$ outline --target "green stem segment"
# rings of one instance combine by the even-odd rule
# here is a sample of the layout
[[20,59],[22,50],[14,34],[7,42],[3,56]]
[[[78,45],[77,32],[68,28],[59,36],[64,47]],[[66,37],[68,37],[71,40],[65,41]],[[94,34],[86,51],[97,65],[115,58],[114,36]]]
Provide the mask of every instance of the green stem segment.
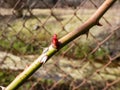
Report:
[[46,61],[57,52],[57,49],[53,48],[51,44],[49,47],[49,50],[46,52],[42,54],[28,67],[19,75],[12,81],[14,82],[11,82],[5,90],[15,90],[25,82],[23,81],[26,81],[36,70],[42,66],[42,64],[44,64],[44,62],[42,62],[42,59],[46,56],[47,56]]
[[[89,19],[83,24],[75,30],[74,30],[59,40],[60,44],[59,49],[60,49],[67,44],[79,36],[83,34],[87,34],[88,33],[90,28],[93,27],[93,26],[98,24],[99,20],[104,14],[111,6],[116,0],[105,0],[105,1],[93,15],[93,17],[92,15],[90,19]],[[43,54],[36,60],[26,69],[19,75],[7,86],[5,90],[15,90],[27,79],[39,68],[42,66],[43,62],[41,62],[41,61]],[[60,50],[55,49],[57,48],[49,48],[49,49],[45,54],[47,57],[46,61],[55,54],[55,53]],[[51,45],[49,46],[51,47]]]

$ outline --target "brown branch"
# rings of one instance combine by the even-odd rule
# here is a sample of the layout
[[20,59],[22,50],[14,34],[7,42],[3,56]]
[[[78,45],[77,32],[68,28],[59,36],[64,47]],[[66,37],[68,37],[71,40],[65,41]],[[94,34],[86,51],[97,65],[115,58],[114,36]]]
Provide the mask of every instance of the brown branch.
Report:
[[104,15],[104,14],[113,4],[116,0],[106,0],[98,9],[91,17],[92,18],[90,18],[83,24],[75,30],[74,30],[59,40],[61,42],[62,46],[63,46],[68,43],[70,42],[79,36],[83,34],[88,34],[90,28],[94,26],[94,25],[98,25],[99,23],[100,18]]
[[41,64],[43,64],[57,52],[60,50],[58,49],[60,49],[67,44],[72,41],[79,36],[83,34],[87,34],[89,31],[89,29],[95,25],[99,25],[99,20],[104,14],[112,5],[116,0],[107,0],[100,6],[102,7],[99,7],[97,11],[93,14],[91,18],[89,19],[83,24],[75,30],[74,30],[59,40],[60,44],[58,48],[51,47],[53,46],[51,45],[47,48],[49,48],[47,52],[43,53],[42,54],[37,60],[36,60],[26,69],[17,77],[16,77],[14,81],[7,86],[5,90],[14,90],[16,89],[27,79],[39,68],[43,65]]

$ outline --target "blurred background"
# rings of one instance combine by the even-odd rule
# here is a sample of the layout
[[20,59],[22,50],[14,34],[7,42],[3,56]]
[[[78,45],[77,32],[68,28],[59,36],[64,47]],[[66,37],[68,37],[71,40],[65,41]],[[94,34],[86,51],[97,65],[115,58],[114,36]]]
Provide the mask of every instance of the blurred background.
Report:
[[[59,39],[65,35],[75,29],[83,23],[92,16],[92,15],[105,0],[0,0],[0,85],[5,86],[9,85],[12,80],[28,66],[41,54],[43,49],[51,44],[51,39],[54,34],[57,34]],[[64,47],[36,72],[17,90],[78,90],[120,90],[120,30],[120,0],[116,0],[116,2],[106,13],[101,19],[100,22],[102,25],[101,27],[97,26],[92,27],[87,38],[86,34],[79,37]]]

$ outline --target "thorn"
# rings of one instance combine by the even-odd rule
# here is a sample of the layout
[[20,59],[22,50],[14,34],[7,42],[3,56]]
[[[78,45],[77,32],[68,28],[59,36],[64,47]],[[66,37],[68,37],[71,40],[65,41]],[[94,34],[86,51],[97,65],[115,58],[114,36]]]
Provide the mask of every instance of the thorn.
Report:
[[48,57],[46,54],[44,54],[40,56],[37,60],[41,63],[43,63],[43,64],[47,61]]
[[86,34],[86,40],[88,38],[89,30],[88,31]]
[[44,54],[49,50],[48,46],[47,48],[44,48],[42,53]]
[[96,25],[99,26],[104,26],[102,24],[98,22]]
[[41,60],[41,64],[42,62],[44,64],[47,60],[48,56],[44,56]]
[[29,66],[30,65],[26,65],[24,70],[26,70]]

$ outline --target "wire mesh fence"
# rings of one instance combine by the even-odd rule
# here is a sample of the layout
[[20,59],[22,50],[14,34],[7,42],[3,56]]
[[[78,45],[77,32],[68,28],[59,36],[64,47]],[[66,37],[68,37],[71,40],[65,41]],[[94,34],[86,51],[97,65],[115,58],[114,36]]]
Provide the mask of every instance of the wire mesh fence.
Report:
[[[55,33],[60,38],[75,29],[80,25],[86,21],[97,9],[105,0],[1,0],[0,3],[0,66],[0,78],[1,76],[0,83],[2,85],[8,85],[8,83],[15,78],[9,76],[10,80],[3,79],[1,77],[5,75],[1,72],[7,71],[6,72],[11,71],[11,74],[15,73],[19,71],[23,70],[35,60],[42,52],[44,48],[48,46],[51,42],[51,38]],[[90,31],[88,35],[83,35],[73,41],[67,45],[54,56],[36,72],[34,74],[20,89],[21,90],[25,89],[26,90],[103,90],[119,90],[120,88],[120,46],[119,47],[120,41],[120,12],[119,7],[120,2],[116,1],[115,5],[111,7],[111,9],[101,18],[100,22],[103,26],[94,26]]]

